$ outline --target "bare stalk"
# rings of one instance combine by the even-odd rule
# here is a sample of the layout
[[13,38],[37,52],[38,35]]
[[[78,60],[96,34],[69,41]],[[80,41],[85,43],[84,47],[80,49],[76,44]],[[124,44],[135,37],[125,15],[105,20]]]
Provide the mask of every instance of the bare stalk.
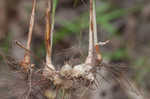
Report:
[[[36,6],[37,0],[33,0],[32,9],[32,11],[30,21],[29,29],[28,36],[27,45],[27,49],[30,50],[32,37],[33,29],[34,25],[34,21]],[[27,69],[29,68],[30,60],[30,54],[27,50],[25,53],[23,62],[21,63],[24,68]]]
[[35,12],[36,8],[36,4],[37,0],[33,0],[32,11],[30,22],[28,35],[27,48],[28,49],[30,50],[31,43],[33,30],[34,22]]
[[94,30],[93,28],[94,36],[94,44],[95,46],[98,42],[97,33],[97,29],[96,16],[95,4],[95,0],[93,0],[93,11],[91,12],[93,17],[93,24]]
[[52,44],[53,32],[54,22],[52,22],[53,18],[52,20],[52,0],[48,0],[48,6],[46,10],[46,28],[45,37],[46,51],[46,64],[49,68],[54,69],[55,69],[53,65],[52,64]]
[[102,60],[101,53],[100,55],[99,49],[97,35],[97,28],[96,19],[95,4],[95,0],[90,0],[90,21],[89,25],[90,23],[89,28],[89,47],[88,56],[86,60],[86,63],[91,65],[95,65],[97,60],[100,61]]
[[91,64],[92,62],[92,60],[94,52],[94,36],[93,31],[94,33],[93,28],[93,19],[92,21],[93,17],[93,13],[92,15],[93,11],[93,6],[92,2],[93,4],[92,0],[90,0],[90,20],[89,25],[90,23],[89,28],[89,47],[88,56],[86,60],[86,63]]

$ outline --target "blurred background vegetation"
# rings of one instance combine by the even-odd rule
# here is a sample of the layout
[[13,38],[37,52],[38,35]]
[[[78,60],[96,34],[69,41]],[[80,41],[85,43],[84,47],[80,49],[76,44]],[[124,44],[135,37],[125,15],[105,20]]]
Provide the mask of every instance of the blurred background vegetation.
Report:
[[[104,61],[117,64],[124,63],[132,69],[133,78],[148,91],[150,91],[150,80],[148,75],[150,74],[150,37],[150,1],[148,0],[96,0],[96,6],[98,30],[98,37],[100,41],[110,40],[111,41],[108,45],[101,47],[101,51],[103,55]],[[61,54],[57,55],[59,53],[63,53],[63,50],[66,49],[66,55],[71,49],[67,48],[76,48],[72,51],[82,50],[82,51],[86,57],[87,52],[88,42],[88,31],[89,15],[88,11],[89,9],[89,5],[88,0],[57,0],[54,2],[56,10],[55,23],[54,45],[53,49],[54,53],[54,59],[53,59],[56,64],[63,63],[64,59],[61,59]],[[23,54],[24,50],[19,48],[14,44],[14,40],[17,40],[25,44],[27,37],[29,21],[32,5],[32,0],[1,0],[0,7],[0,51],[4,52],[5,55],[10,55],[19,60],[23,59]],[[45,52],[44,38],[45,26],[45,0],[38,0],[38,4],[36,12],[36,18],[33,36],[32,45],[32,52],[43,60],[44,60]],[[5,70],[3,66],[1,66],[1,71]],[[1,56],[0,58],[1,65],[3,62]]]

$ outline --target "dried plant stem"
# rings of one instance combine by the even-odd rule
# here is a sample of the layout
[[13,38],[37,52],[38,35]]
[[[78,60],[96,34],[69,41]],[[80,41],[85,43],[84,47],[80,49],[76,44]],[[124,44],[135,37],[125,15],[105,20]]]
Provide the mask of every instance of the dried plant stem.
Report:
[[49,68],[54,69],[55,69],[53,65],[52,64],[52,58],[51,60],[52,54],[52,44],[53,32],[54,22],[52,22],[53,18],[52,20],[52,0],[48,0],[48,6],[46,10],[46,28],[45,37],[46,51],[46,64]]
[[93,31],[94,33],[93,28],[93,2],[94,1],[90,0],[90,21],[89,25],[90,23],[89,28],[89,47],[88,56],[86,60],[86,63],[91,64],[92,64],[92,62],[94,51],[94,36]]
[[28,49],[30,50],[31,43],[33,30],[34,22],[35,12],[36,8],[36,4],[37,0],[33,0],[32,11],[30,22],[28,35],[27,48]]
[[[25,47],[29,50],[30,50],[32,37],[33,29],[34,25],[34,21],[36,6],[37,0],[33,0],[32,9],[32,11],[30,21],[29,30],[28,34],[27,47]],[[31,59],[30,54],[28,51],[26,51],[24,57],[24,59],[21,64],[25,69],[29,69],[30,63],[30,57]]]
[[90,21],[89,25],[90,23],[89,28],[89,49],[88,56],[86,60],[86,63],[89,64],[93,65],[97,63],[96,62],[98,59],[101,63],[102,58],[101,55],[99,51],[99,46],[96,44],[98,44],[97,33],[97,28],[96,19],[95,4],[95,0],[90,0]]

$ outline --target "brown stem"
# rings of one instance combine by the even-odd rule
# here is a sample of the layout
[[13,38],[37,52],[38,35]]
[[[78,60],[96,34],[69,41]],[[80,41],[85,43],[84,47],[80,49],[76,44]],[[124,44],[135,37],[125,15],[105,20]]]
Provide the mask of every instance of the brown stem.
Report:
[[52,37],[53,33],[52,28],[53,27],[52,20],[52,0],[48,0],[48,6],[46,10],[46,28],[45,37],[46,51],[46,62],[47,66],[51,66],[49,67],[53,69],[55,68],[52,66],[52,58],[51,60],[52,54],[51,56],[52,52]]
[[33,30],[34,22],[35,13],[36,5],[37,0],[33,0],[32,8],[32,12],[30,20],[29,30],[28,35],[27,48],[28,49],[30,50],[31,43]]
[[[30,50],[32,37],[33,30],[34,24],[34,20],[35,14],[36,4],[37,0],[33,0],[32,9],[32,11],[30,21],[29,29],[28,36],[27,45],[27,49]],[[26,69],[30,68],[29,67],[30,61],[30,53],[27,51],[26,50],[24,57],[24,59],[21,63],[22,66]]]
[[92,16],[93,10],[93,4],[92,0],[90,0],[90,21],[89,25],[90,23],[89,30],[89,47],[88,56],[86,60],[86,63],[91,64],[92,62],[93,55],[94,53],[94,49],[93,51],[94,47],[94,40],[93,27],[93,19],[92,21],[93,17],[92,18],[93,14]]

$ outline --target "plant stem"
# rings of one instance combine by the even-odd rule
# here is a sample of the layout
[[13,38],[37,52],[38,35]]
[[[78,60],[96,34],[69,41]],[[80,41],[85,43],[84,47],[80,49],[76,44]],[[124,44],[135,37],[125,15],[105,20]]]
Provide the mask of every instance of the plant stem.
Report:
[[28,35],[27,48],[29,51],[30,49],[31,43],[33,30],[34,22],[35,13],[36,5],[37,0],[33,0],[32,11],[30,22]]
[[90,23],[89,30],[89,47],[88,56],[86,60],[86,63],[93,65],[94,65],[97,60],[101,61],[102,57],[101,59],[101,55],[99,51],[99,46],[97,45],[98,41],[97,36],[97,28],[96,19],[95,4],[95,0],[90,0],[90,21],[89,25]]
[[93,24],[94,30],[93,28],[94,36],[94,46],[98,43],[97,32],[97,27],[96,18],[96,14],[95,3],[96,5],[95,0],[93,0],[93,9],[92,13],[93,19]]
[[[52,27],[51,32],[55,32],[54,31],[54,27],[55,21],[55,12],[57,4],[57,1],[59,0],[53,0],[52,5],[53,5],[52,8]],[[52,38],[51,39],[51,45],[53,45],[53,33],[51,35]]]
[[86,63],[90,64],[94,63],[92,62],[94,55],[93,57],[94,53],[94,33],[93,20],[93,0],[90,0],[90,21],[89,25],[90,23],[89,28],[89,47],[88,56],[86,60]]
[[[29,30],[28,34],[27,47],[25,47],[29,50],[30,50],[32,37],[33,30],[34,24],[35,11],[36,7],[37,0],[33,0],[32,9],[32,11],[30,21]],[[22,64],[25,69],[26,69],[30,68],[28,67],[30,63],[30,57],[31,59],[30,54],[28,51],[26,51],[24,57],[23,64]]]
[[53,31],[54,22],[51,20],[53,20],[52,17],[52,7],[53,9],[52,4],[52,0],[48,0],[48,6],[46,10],[46,30],[45,35],[46,33],[45,37],[46,51],[46,62],[47,66],[48,66],[52,69],[54,69],[54,66],[52,64],[52,45]]

